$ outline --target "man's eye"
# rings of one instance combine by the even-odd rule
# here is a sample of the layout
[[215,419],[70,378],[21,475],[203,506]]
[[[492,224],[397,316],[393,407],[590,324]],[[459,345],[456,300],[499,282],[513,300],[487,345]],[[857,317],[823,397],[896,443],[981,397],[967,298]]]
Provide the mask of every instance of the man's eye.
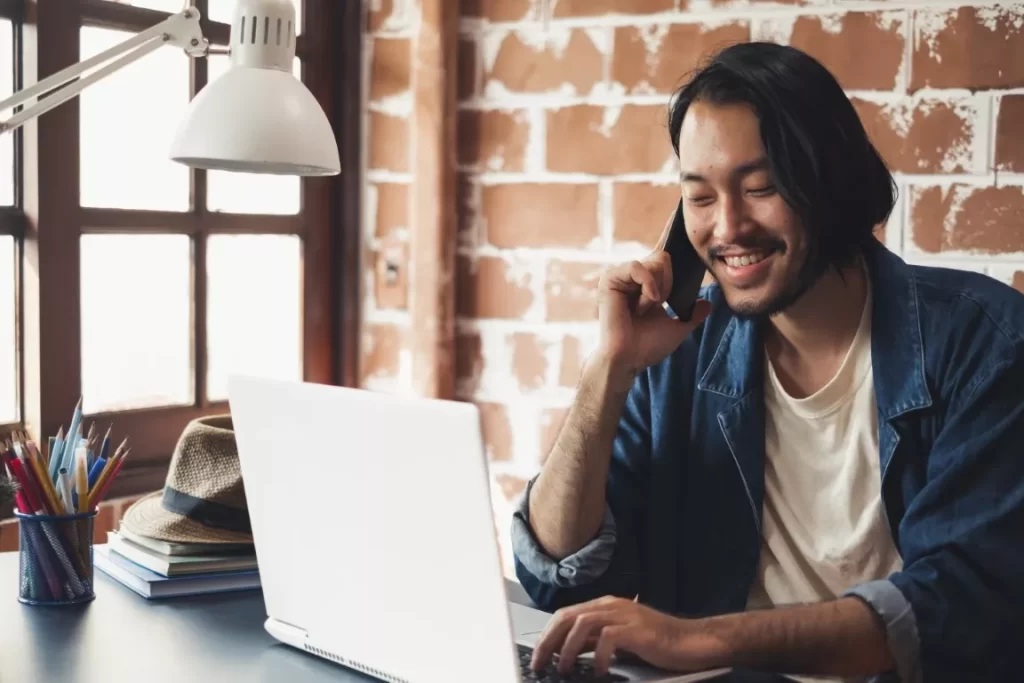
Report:
[[767,196],[772,194],[776,191],[773,185],[769,185],[759,188],[755,188],[748,190],[749,193],[758,196]]
[[695,197],[689,197],[688,200],[690,203],[698,205],[704,205],[712,201],[712,198],[707,196],[697,196]]

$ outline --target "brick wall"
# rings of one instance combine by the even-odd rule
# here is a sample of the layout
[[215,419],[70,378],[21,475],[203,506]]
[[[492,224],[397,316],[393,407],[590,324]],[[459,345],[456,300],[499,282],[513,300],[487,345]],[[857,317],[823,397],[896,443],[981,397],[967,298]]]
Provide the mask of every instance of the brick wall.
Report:
[[[852,97],[875,143],[897,175],[901,198],[882,239],[910,262],[944,264],[982,272],[1024,288],[1024,4],[849,0],[792,2],[667,0],[462,0],[458,47],[458,237],[456,358],[458,397],[480,405],[493,475],[501,541],[506,542],[508,504],[537,469],[571,401],[581,362],[595,342],[594,284],[603,266],[646,253],[678,199],[677,176],[665,123],[666,97],[706,51],[732,41],[759,39],[786,42],[809,51],[831,68]],[[417,38],[417,1],[368,0],[368,67],[364,386],[389,392],[409,389],[408,242],[408,205],[417,170],[409,154],[411,48]]]

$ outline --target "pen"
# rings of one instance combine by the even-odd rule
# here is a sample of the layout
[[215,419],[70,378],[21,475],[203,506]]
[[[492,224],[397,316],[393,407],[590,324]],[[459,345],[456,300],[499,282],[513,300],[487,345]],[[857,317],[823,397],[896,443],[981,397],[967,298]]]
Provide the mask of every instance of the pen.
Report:
[[101,443],[99,457],[105,461],[107,460],[109,456],[110,438],[112,430],[112,425],[110,425]]
[[87,458],[85,446],[81,446],[77,449],[76,456],[75,471],[77,502],[77,510],[79,513],[87,511],[88,499],[88,479],[86,458]]
[[48,464],[50,476],[52,481],[56,481],[57,475],[61,466],[62,454],[64,440],[63,425],[61,425],[55,438],[50,454],[50,459]]
[[82,403],[82,398],[80,397],[73,413],[72,422],[67,434],[68,441],[63,450],[61,466],[71,470],[73,466],[73,460],[81,435]]
[[75,504],[73,496],[70,478],[66,469],[62,468],[58,474],[58,482],[64,504],[64,508],[67,514],[73,514],[75,511]]
[[102,455],[92,463],[88,475],[88,485],[90,490],[92,489],[105,467],[107,461],[106,456]]
[[108,462],[108,466],[106,470],[100,478],[94,490],[90,493],[89,500],[89,508],[91,509],[101,501],[110,487],[117,474],[120,470],[127,455],[131,452],[130,448],[119,454],[117,454]]

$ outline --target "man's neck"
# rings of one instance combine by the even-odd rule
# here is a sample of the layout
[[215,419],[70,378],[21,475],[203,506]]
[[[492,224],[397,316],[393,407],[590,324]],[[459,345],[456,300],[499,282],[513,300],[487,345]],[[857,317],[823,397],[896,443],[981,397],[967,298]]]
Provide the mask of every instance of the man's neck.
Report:
[[856,334],[866,298],[867,284],[863,266],[858,262],[839,273],[832,267],[796,302],[779,315],[772,317],[765,338],[766,348],[778,375],[787,391],[797,397],[809,395],[824,386],[837,372]]

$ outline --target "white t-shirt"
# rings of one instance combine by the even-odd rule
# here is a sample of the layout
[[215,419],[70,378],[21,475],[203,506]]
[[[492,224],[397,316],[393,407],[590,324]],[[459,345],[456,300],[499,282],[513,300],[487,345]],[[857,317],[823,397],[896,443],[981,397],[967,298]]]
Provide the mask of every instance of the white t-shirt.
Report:
[[748,601],[749,610],[837,599],[846,589],[863,582],[885,578],[902,567],[902,560],[893,542],[882,505],[877,416],[871,360],[871,293],[869,288],[857,332],[839,371],[823,388],[806,398],[796,399],[785,392],[767,356],[765,387],[765,493],[763,513],[763,536],[757,577]]

